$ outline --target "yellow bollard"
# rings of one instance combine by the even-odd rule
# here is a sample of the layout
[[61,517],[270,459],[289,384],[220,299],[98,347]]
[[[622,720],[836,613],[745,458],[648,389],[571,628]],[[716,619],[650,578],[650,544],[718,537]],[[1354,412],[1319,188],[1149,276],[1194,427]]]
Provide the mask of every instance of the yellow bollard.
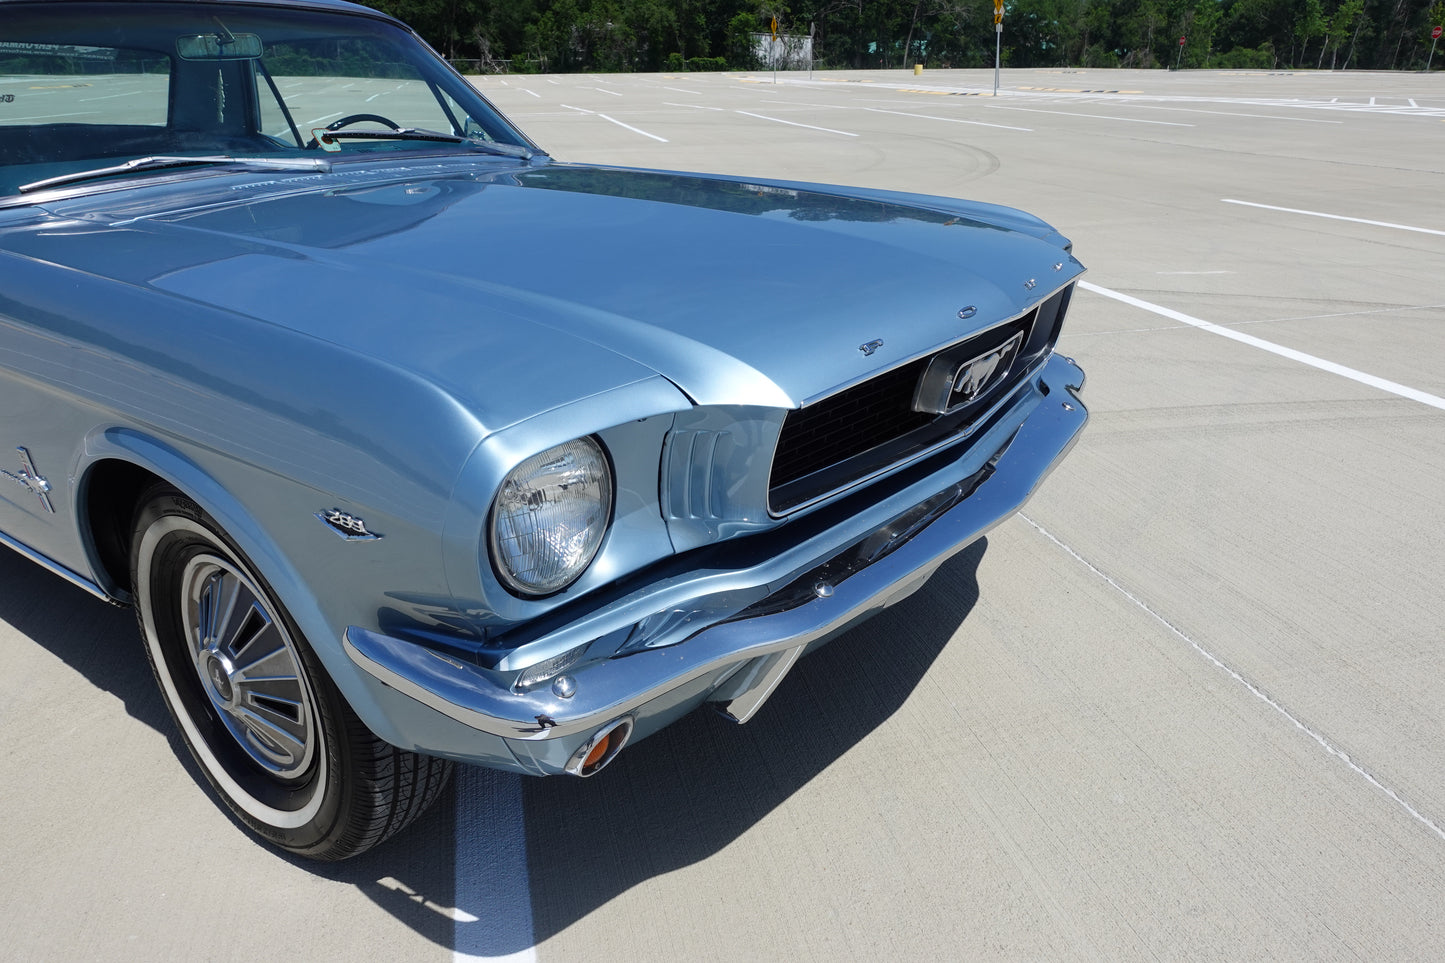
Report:
[[913,67],[913,72],[915,76],[921,76],[923,69],[923,64],[915,64]]

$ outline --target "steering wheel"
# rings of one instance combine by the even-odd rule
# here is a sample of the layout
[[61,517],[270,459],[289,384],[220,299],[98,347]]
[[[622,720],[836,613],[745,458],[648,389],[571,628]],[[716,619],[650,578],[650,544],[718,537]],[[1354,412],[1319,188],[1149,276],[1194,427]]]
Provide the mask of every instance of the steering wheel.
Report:
[[357,113],[345,116],[327,125],[325,129],[329,131],[335,131],[352,124],[367,121],[378,123],[395,130],[401,130],[400,125],[381,115],[370,113]]
[[[345,116],[327,125],[324,129],[328,132],[334,132],[349,125],[362,122],[372,122],[380,124],[394,130],[401,130],[400,125],[382,115],[370,113],[358,113]],[[305,145],[305,149],[312,150],[322,145],[314,135],[311,140]],[[326,149],[331,150],[338,150],[340,145]],[[313,133],[317,130],[313,128]]]

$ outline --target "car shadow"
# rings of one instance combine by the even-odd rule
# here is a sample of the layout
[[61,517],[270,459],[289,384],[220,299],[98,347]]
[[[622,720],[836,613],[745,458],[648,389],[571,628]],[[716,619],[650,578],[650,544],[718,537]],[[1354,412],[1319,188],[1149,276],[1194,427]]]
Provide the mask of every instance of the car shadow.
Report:
[[[316,863],[272,850],[277,859],[315,876],[355,887],[383,911],[438,946],[494,957],[521,951],[556,935],[640,882],[701,861],[723,850],[891,717],[903,705],[978,600],[977,570],[988,547],[984,538],[944,565],[921,591],[802,660],[754,719],[740,727],[706,711],[696,712],[620,754],[604,773],[590,780],[525,778],[479,770],[461,770],[467,819],[459,819],[456,789],[405,831],[355,859],[335,864]],[[0,620],[43,647],[95,686],[118,699],[132,718],[166,735],[180,764],[203,786],[203,778],[176,733],[154,683],[130,610],[111,606],[59,580],[9,551],[0,551]],[[503,869],[485,905],[458,906],[457,832],[486,833],[489,827],[471,811],[519,807],[525,828],[525,873],[530,891],[530,926],[516,904],[527,894],[505,890],[523,874]],[[517,840],[494,840],[499,850],[520,851]],[[216,804],[244,834],[244,828],[217,799]],[[482,859],[475,873],[496,871]]]
[[171,729],[169,716],[157,689],[139,637],[135,617],[131,609],[110,604],[36,566],[8,548],[0,547],[0,620],[34,641],[100,690],[115,696],[132,718],[164,734]]
[[[40,568],[11,550],[0,546],[0,622],[57,658],[91,685],[117,699],[130,717],[164,735],[179,764],[201,788],[207,782],[178,734],[158,690],[140,639],[133,610],[107,603]],[[404,833],[354,860],[339,864],[321,864],[287,855],[256,841],[228,808],[212,794],[217,809],[236,827],[236,845],[263,847],[277,858],[311,874],[356,886],[379,906],[435,944],[451,946],[455,913],[439,902],[449,900],[455,884],[455,809],[449,794]],[[89,872],[88,866],[75,866],[76,874]]]
[[[562,931],[637,884],[711,857],[736,840],[891,717],[905,702],[978,600],[977,570],[988,545],[982,539],[940,569],[925,589],[800,661],[756,717],[741,728],[712,713],[698,711],[620,755],[607,771],[592,779],[528,779],[523,782],[534,939],[538,943]],[[899,765],[913,767],[916,760],[898,760]]]

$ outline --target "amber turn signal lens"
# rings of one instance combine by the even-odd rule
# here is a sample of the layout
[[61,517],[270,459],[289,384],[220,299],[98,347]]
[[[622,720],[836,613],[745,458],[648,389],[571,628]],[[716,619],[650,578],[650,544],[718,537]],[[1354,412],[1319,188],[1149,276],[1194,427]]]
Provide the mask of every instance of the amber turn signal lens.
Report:
[[583,771],[590,773],[607,755],[614,733],[609,733],[596,744],[586,756],[581,767]]

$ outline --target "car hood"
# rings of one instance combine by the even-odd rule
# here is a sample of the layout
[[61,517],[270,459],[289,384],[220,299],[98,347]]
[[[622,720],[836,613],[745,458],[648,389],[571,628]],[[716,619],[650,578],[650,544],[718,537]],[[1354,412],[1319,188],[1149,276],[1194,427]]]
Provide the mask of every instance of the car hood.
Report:
[[[180,210],[113,213],[112,230],[149,234],[147,242],[123,246],[144,256],[108,266],[133,282],[287,327],[406,368],[473,398],[573,379],[582,398],[603,383],[636,380],[640,366],[668,378],[697,403],[796,406],[1027,309],[1083,271],[1039,222],[1002,208],[996,219],[954,210],[898,203],[888,195],[613,168],[544,164],[499,170],[374,168],[272,180],[244,179]],[[457,359],[468,359],[470,375],[457,372]],[[1034,227],[1032,235],[1002,225]]]

